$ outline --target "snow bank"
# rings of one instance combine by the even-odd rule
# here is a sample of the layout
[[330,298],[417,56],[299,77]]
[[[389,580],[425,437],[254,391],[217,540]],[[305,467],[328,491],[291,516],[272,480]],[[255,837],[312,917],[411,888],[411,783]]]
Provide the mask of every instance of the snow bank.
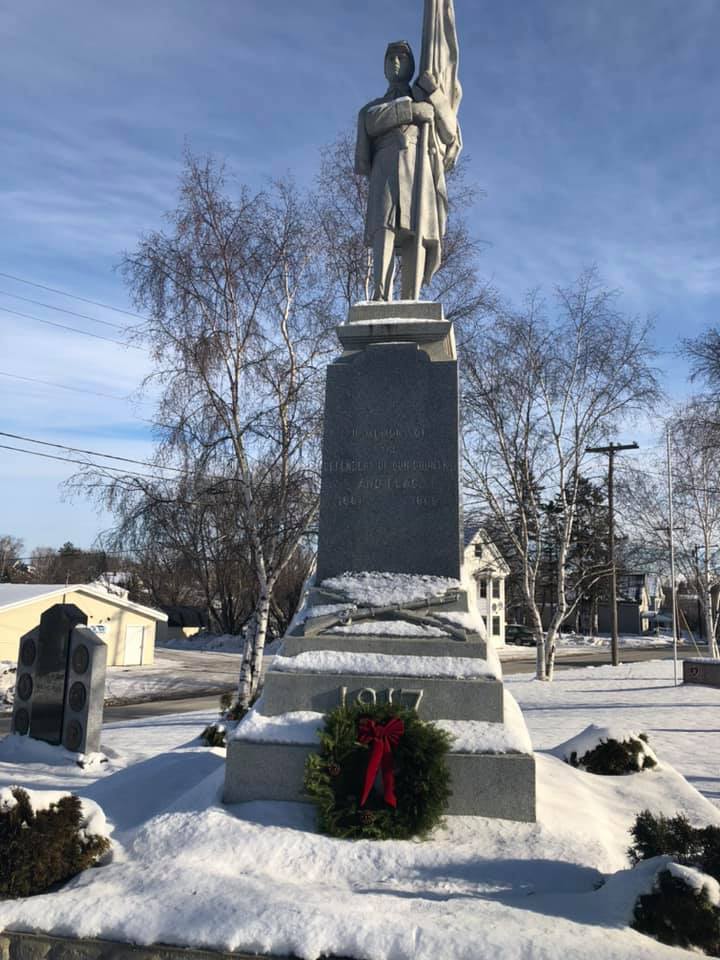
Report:
[[658,759],[651,747],[642,740],[639,733],[621,724],[614,724],[610,726],[600,726],[591,724],[575,736],[561,744],[550,752],[567,762],[571,762],[572,754],[579,761],[588,753],[597,748],[600,744],[610,741],[615,741],[619,743],[638,741],[642,742],[643,750],[637,757],[638,769],[642,769],[644,756],[649,756],[657,765]]
[[715,906],[720,906],[720,883],[713,877],[708,875],[693,867],[672,862],[667,865],[667,869],[673,877],[677,878],[687,886],[698,893],[704,890],[710,902]]
[[402,637],[425,637],[436,638],[449,637],[448,633],[436,627],[422,624],[416,624],[401,620],[383,621],[371,620],[373,621],[361,621],[345,625],[339,625],[325,631],[329,634]]
[[499,662],[475,658],[411,656],[379,654],[360,652],[320,651],[306,651],[293,657],[276,656],[272,667],[275,671],[293,673],[317,673],[467,679],[501,679]]
[[354,574],[348,573],[323,581],[321,586],[340,593],[358,605],[375,606],[379,607],[432,599],[444,595],[447,591],[460,590],[460,582],[450,578],[394,573],[364,572]]
[[101,753],[84,754],[72,752],[60,745],[55,745],[27,736],[22,736],[18,734],[10,734],[0,740],[0,763],[39,763],[51,766],[96,766],[106,761],[106,757]]

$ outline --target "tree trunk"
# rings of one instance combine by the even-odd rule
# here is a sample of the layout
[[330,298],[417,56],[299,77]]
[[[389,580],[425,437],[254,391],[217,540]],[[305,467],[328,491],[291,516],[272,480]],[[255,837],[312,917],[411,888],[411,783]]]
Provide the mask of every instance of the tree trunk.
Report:
[[266,584],[258,600],[256,618],[256,629],[252,659],[252,698],[256,695],[259,688],[262,674],[262,665],[269,620],[272,590],[272,584]]

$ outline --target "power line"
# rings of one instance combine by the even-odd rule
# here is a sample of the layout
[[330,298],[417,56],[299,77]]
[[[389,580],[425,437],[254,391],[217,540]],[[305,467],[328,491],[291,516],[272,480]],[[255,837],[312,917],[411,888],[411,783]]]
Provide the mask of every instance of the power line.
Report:
[[182,468],[170,466],[161,467],[157,464],[146,461],[80,448],[76,448],[68,445],[47,441],[38,440],[34,438],[7,432],[0,431],[0,436],[23,442],[28,442],[57,449],[65,450],[69,452],[74,453],[114,460],[135,465],[140,465],[159,470],[170,470],[183,473]]
[[0,295],[5,296],[58,312],[108,326],[123,331],[128,329],[127,325],[118,324],[81,313],[52,305],[5,291],[0,289]]
[[94,466],[107,471],[120,473],[124,475],[139,478],[150,480],[154,480],[159,479],[146,474],[142,474],[124,470],[118,467],[89,463],[85,461],[68,457],[63,457],[47,453],[19,448],[4,444],[0,444],[0,449],[12,451],[65,463],[77,464],[85,467]]
[[13,275],[0,271],[0,276],[9,279],[28,285],[64,296],[75,300],[93,305],[138,319],[147,322],[147,318],[135,313],[110,305],[87,298],[72,294],[56,288],[35,282]]
[[[32,383],[64,390],[86,394],[125,402],[129,402],[131,398],[124,396],[113,395],[60,383],[9,373],[10,372],[0,371],[0,376],[11,378],[15,380]],[[139,402],[145,403],[149,401],[140,401]]]
[[97,334],[56,322],[30,315],[4,307],[0,307],[0,312],[11,314],[22,318],[41,323],[110,343],[116,344],[130,349],[143,350],[139,346]]
[[[114,460],[119,462],[144,466],[156,471],[171,471],[181,474],[186,474],[185,468],[168,465],[164,466],[151,462],[85,449],[48,441],[44,441],[29,437],[8,432],[0,431],[0,437],[5,437],[11,439],[98,458]],[[129,476],[135,476],[147,479],[169,479],[161,476],[150,477],[146,474],[134,473],[97,463],[93,463],[45,454],[49,458],[58,460],[62,462],[78,463],[84,466],[93,466],[101,470],[105,469],[115,472],[125,473]],[[243,482],[241,478],[212,475],[203,475],[200,479],[222,483],[231,482]],[[11,447],[6,448],[38,456],[42,456],[41,452]]]

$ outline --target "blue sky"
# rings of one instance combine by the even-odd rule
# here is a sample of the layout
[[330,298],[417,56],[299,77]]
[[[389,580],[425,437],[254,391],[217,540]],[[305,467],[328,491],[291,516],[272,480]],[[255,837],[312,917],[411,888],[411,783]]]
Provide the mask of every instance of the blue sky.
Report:
[[[317,167],[318,148],[352,125],[359,105],[384,91],[383,54],[387,41],[404,38],[419,47],[422,0],[149,0],[49,2],[1,2],[0,270],[123,308],[130,306],[115,265],[141,232],[161,225],[162,212],[172,207],[183,145],[225,156],[240,180],[260,188],[267,176],[289,173],[309,184]],[[567,283],[587,264],[596,263],[607,284],[623,289],[626,312],[654,316],[668,390],[678,396],[687,389],[678,338],[697,334],[718,318],[720,303],[720,57],[720,2],[708,0],[456,0],[464,92],[461,117],[471,176],[485,193],[472,216],[474,232],[486,242],[481,269],[509,298],[519,298],[527,288]],[[151,408],[129,400],[147,370],[142,353],[0,312],[0,371],[74,386],[88,394],[0,377],[0,430],[132,456],[148,456],[151,442],[144,421]],[[72,540],[87,546],[108,521],[83,502],[61,502],[57,484],[71,472],[66,466],[0,450],[0,531],[24,537],[27,548]],[[9,298],[13,293],[117,323],[123,316],[0,278],[0,306],[113,337],[112,328]]]

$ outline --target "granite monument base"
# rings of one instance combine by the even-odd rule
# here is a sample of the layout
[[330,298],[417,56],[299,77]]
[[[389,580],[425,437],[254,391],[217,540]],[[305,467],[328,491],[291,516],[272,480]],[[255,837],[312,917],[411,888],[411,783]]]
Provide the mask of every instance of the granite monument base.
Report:
[[[536,818],[535,761],[532,755],[515,753],[497,754],[477,754],[451,752],[448,757],[452,792],[447,811],[450,816],[481,816],[533,823]],[[258,801],[309,802],[303,787],[305,763],[308,755],[317,748],[307,744],[285,744],[270,742],[231,740],[228,747],[223,803],[230,804]]]

